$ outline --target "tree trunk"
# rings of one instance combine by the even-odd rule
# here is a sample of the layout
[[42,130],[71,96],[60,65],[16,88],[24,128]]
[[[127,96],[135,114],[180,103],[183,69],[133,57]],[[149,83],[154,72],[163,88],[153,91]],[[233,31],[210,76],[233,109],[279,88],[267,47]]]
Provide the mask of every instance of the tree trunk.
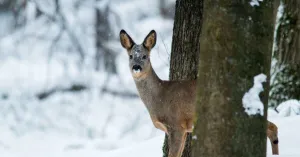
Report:
[[[110,24],[108,20],[110,18],[108,18],[110,11],[110,3],[107,3],[105,7],[101,9],[97,7],[95,12],[96,14],[96,20],[95,18],[96,24],[95,26],[96,30],[96,38],[95,36],[96,44],[95,64],[95,68],[97,71],[100,70],[101,63],[103,63],[104,70],[112,74],[116,74],[116,62],[115,64],[116,53],[114,52],[108,47],[106,45],[109,41],[111,39],[110,34],[112,33]],[[100,0],[96,0],[97,3]]]
[[25,25],[26,21],[26,16],[25,12],[27,3],[27,0],[14,0],[13,4],[13,8],[12,9],[15,21],[15,28],[18,28],[24,25]]
[[273,107],[277,106],[282,102],[291,99],[296,99],[300,100],[300,71],[299,73],[300,65],[300,0],[282,0],[281,4],[283,8],[283,13],[278,22],[278,26],[275,39],[275,47],[273,55],[273,60],[275,63],[272,69],[272,78],[270,96],[270,100],[269,105]]
[[[202,19],[202,0],[187,0],[183,1],[177,0],[176,3],[175,18],[174,22],[173,35],[171,59],[170,68],[170,80],[192,80],[197,78],[198,61],[199,57],[200,45],[200,38]],[[191,134],[189,134],[186,143],[184,151],[182,157],[191,157]],[[167,135],[166,135],[163,149],[164,157],[168,157],[168,144]]]
[[262,73],[266,75],[269,81],[272,47],[274,15],[273,8],[273,1],[259,1],[259,6],[251,6],[249,1],[229,0],[204,0],[203,28],[201,36],[198,84],[197,83],[198,92],[196,112],[197,120],[196,118],[193,140],[193,157],[266,157],[266,124],[269,83],[264,84],[264,90],[260,96],[264,106],[264,116],[258,115],[249,116],[245,111],[242,102],[243,95],[253,86],[253,77]]
[[1,29],[0,36],[4,36],[12,32],[16,29],[24,25],[25,25],[26,21],[25,10],[26,10],[27,0],[0,0],[0,21],[2,21],[0,28]]

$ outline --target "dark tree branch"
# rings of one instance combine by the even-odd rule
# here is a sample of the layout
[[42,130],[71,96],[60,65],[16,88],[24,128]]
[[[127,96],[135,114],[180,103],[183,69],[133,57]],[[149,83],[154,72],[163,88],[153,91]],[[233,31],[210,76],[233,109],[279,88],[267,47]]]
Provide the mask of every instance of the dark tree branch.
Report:
[[64,88],[57,88],[51,89],[47,91],[45,91],[36,95],[36,97],[40,100],[46,99],[47,98],[55,93],[60,92],[79,92],[83,90],[85,90],[88,88],[84,85],[79,84],[75,84],[70,87]]
[[[72,86],[63,88],[57,87],[40,93],[36,94],[36,96],[39,100],[43,100],[47,98],[56,93],[61,92],[80,92],[84,90],[86,90],[89,88],[85,85],[79,84],[73,84]],[[106,88],[102,88],[101,91],[103,93],[113,95],[118,97],[129,98],[139,98],[139,96],[135,93],[134,93],[127,91],[117,91]]]
[[139,98],[139,96],[135,93],[130,92],[126,91],[116,91],[106,88],[102,88],[102,92],[110,94],[116,96],[130,98]]

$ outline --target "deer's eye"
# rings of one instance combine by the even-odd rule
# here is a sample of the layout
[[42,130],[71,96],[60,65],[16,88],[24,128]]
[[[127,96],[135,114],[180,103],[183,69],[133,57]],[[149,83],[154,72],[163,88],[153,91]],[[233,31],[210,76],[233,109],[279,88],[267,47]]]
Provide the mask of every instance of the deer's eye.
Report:
[[130,55],[129,58],[132,59],[133,57],[134,56]]
[[147,59],[147,56],[145,55],[141,58],[143,59]]

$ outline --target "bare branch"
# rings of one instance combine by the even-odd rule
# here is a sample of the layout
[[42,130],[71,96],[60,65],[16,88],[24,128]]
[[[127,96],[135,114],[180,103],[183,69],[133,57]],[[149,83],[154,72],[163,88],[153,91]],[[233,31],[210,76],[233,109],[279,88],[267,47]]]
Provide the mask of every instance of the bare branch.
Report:
[[102,92],[111,94],[112,95],[121,97],[134,98],[139,98],[139,96],[135,93],[134,93],[127,91],[116,91],[106,88],[102,88]]
[[[40,10],[44,16],[48,17],[51,21],[57,23],[57,24],[61,24],[62,27],[60,28],[62,29],[61,32],[66,31],[66,32],[72,43],[74,43],[74,45],[79,54],[81,58],[82,63],[83,62],[85,58],[85,55],[84,50],[81,44],[75,34],[72,32],[70,27],[68,26],[67,21],[65,17],[61,11],[59,3],[59,0],[55,0],[55,5],[56,15],[52,15],[48,13],[43,11],[40,8]],[[36,0],[32,0],[32,2],[36,4],[37,8],[39,8],[40,7]]]

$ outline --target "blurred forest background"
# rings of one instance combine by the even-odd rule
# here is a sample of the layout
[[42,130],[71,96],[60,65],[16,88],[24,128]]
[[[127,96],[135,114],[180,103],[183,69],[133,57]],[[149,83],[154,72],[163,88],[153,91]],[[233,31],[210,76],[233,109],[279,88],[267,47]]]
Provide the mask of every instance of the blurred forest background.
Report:
[[[151,29],[155,29],[158,34],[158,40],[156,46],[152,51],[151,56],[152,65],[161,79],[168,79],[169,64],[175,7],[175,0],[34,0],[0,0],[0,131],[0,150],[26,146],[30,139],[30,145],[58,148],[57,140],[62,139],[64,149],[79,149],[85,147],[90,147],[105,151],[113,149],[164,134],[153,127],[146,109],[139,98],[128,65],[128,56],[119,43],[119,33],[121,29],[125,29],[137,43],[141,42]],[[281,73],[289,66],[278,64],[276,54],[272,63],[271,93],[270,108],[274,114],[278,112],[275,107],[283,101],[291,99],[299,99],[300,73],[293,65],[292,72],[286,69],[286,73]],[[277,29],[284,27],[279,24],[283,16],[283,6],[278,10]],[[285,115],[300,114],[300,109],[292,112],[290,108],[284,108],[289,112],[280,112]],[[288,89],[293,89],[297,96],[284,95],[282,91]],[[92,144],[82,144],[89,140]]]
[[52,137],[61,138],[97,140],[96,147],[102,150],[108,150],[120,147],[127,144],[147,139],[161,133],[153,127],[146,110],[139,98],[128,66],[128,57],[126,52],[121,46],[119,40],[119,31],[124,28],[139,44],[151,29],[155,29],[158,33],[158,42],[151,54],[153,65],[161,78],[168,79],[170,49],[173,25],[173,19],[175,4],[175,0],[155,0],[151,1],[143,0],[0,0],[0,126],[0,147],[9,148],[14,145],[16,140],[20,140],[24,138],[37,139],[38,134],[43,137],[44,141]]

